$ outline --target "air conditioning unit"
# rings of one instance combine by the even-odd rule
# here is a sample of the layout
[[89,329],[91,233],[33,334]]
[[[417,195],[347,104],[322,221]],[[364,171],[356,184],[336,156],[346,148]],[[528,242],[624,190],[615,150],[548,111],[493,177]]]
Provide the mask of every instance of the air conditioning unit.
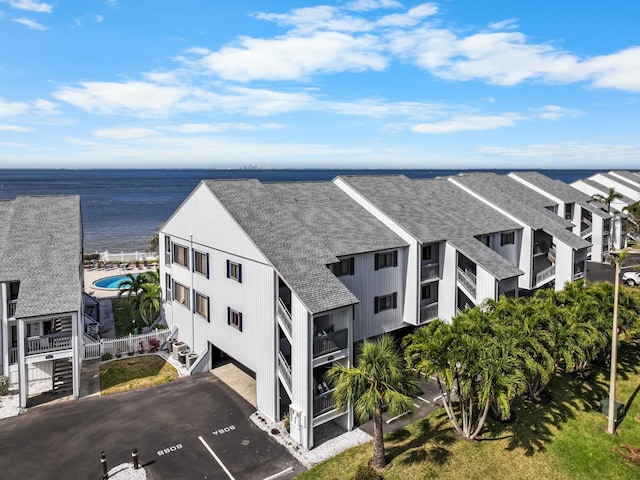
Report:
[[179,359],[179,353],[183,351],[189,350],[189,349],[188,345],[184,342],[180,341],[178,341],[173,344],[172,356],[177,362]]

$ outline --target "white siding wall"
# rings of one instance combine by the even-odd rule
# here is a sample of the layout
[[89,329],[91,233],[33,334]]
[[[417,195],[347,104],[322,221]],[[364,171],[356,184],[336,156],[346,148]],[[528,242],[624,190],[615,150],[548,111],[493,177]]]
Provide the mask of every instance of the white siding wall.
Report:
[[410,324],[416,325],[419,321],[419,294],[420,272],[420,259],[419,244],[416,238],[404,229],[378,208],[373,205],[369,201],[340,178],[334,179],[334,184],[340,188],[365,209],[406,242],[409,244],[408,251],[406,255],[406,268],[403,304],[403,321]]
[[291,357],[292,379],[292,387],[291,410],[296,413],[290,416],[292,438],[304,447],[309,448],[312,444],[312,432],[313,412],[312,397],[310,392],[312,383],[311,374],[311,369],[313,354],[311,347],[312,325],[312,320],[305,306],[292,291],[291,302],[292,326],[292,353]]
[[520,276],[518,282],[519,288],[531,289],[536,278],[532,279],[533,263],[533,258],[532,254],[533,250],[533,231],[531,228],[525,227],[521,232],[522,237],[520,251],[521,252],[518,266],[525,274]]
[[491,248],[508,261],[515,266],[515,265],[519,265],[522,247],[523,235],[522,229],[514,230],[514,244],[501,245],[501,233],[496,233],[491,235]]
[[565,283],[573,281],[573,267],[574,257],[572,248],[557,239],[554,239],[557,254],[556,259],[555,288],[558,292],[564,288]]
[[[29,382],[29,395],[32,395],[52,390],[53,361],[41,362],[31,363],[26,365],[28,382]],[[9,367],[9,377],[10,387],[12,390],[18,388],[18,365],[14,364]]]
[[438,297],[438,310],[439,318],[448,322],[456,313],[457,266],[457,251],[450,243],[445,243],[444,248],[440,248],[440,263],[442,270],[442,279],[439,283]]
[[497,297],[497,282],[494,276],[480,266],[476,264],[476,300],[478,305],[482,303],[483,301],[488,299],[495,300]]
[[[404,280],[407,276],[408,248],[398,249],[398,267],[388,267],[375,270],[375,253],[360,254],[355,257],[355,274],[351,276],[347,275],[338,277],[361,302],[355,306],[354,341],[358,341],[403,327],[403,321],[406,317],[403,311],[407,308],[413,309],[413,305],[404,300],[406,284]],[[374,297],[390,294],[397,291],[398,305],[397,309],[387,310],[374,314]]]
[[[257,404],[259,410],[272,420],[276,420],[276,336],[275,297],[276,288],[273,268],[266,262],[264,257],[207,188],[202,183],[163,227],[160,245],[161,253],[161,284],[165,288],[165,273],[171,273],[172,279],[209,297],[210,323],[193,312],[193,293],[191,292],[190,309],[174,301],[165,303],[165,312],[169,326],[178,326],[178,339],[185,342],[198,354],[204,354],[210,342],[256,373]],[[175,264],[167,267],[164,263],[164,235],[170,235],[173,242],[189,247],[190,269]],[[193,257],[192,248],[209,255],[209,279],[192,271]],[[242,266],[242,283],[226,277],[227,259]],[[242,313],[243,328],[242,332],[227,323],[227,307]],[[206,211],[206,221],[202,220]]]

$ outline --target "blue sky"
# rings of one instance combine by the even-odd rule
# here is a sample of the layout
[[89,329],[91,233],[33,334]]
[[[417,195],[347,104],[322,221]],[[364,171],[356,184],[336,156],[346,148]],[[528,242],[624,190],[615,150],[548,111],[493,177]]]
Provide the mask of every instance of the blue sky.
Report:
[[392,0],[299,1],[123,0],[0,0],[0,167],[66,167],[231,168],[252,165],[267,168],[296,167],[391,168],[640,168],[640,31],[637,27],[640,5],[638,0],[561,2],[556,1],[450,0],[426,3]]

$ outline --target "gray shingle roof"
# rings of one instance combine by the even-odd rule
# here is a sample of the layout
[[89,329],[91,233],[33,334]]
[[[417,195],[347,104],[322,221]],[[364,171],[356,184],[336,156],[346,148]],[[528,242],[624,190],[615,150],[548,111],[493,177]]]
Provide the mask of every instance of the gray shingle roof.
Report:
[[582,192],[559,180],[552,179],[538,172],[531,172],[514,172],[510,175],[516,176],[554,196],[562,201],[566,203],[576,203],[582,201],[590,201],[590,196]]
[[638,172],[631,172],[627,171],[615,170],[616,171],[611,171],[626,179],[627,181],[637,185],[640,186],[640,173]]
[[471,237],[479,235],[522,228],[518,224],[478,201],[470,195],[443,179],[410,179],[402,175],[389,175],[373,176],[344,176],[338,177],[356,190],[405,229],[422,243],[427,243],[445,240],[452,238]]
[[462,238],[452,238],[447,241],[467,257],[486,270],[498,280],[520,276],[524,274],[520,269],[513,265],[506,259],[478,240],[472,237],[466,237]]
[[[591,187],[599,191],[601,195],[605,197],[609,194],[609,189],[612,188],[605,185],[590,178],[586,179],[578,180],[582,182]],[[627,204],[631,204],[635,202],[634,200],[628,197],[623,195],[621,201]]]
[[82,291],[81,269],[82,231],[80,197],[76,195],[64,196],[18,197],[14,200],[0,202],[0,234],[2,238],[0,245],[0,281],[20,281],[16,310],[16,317],[21,318],[78,311],[81,307]]
[[339,256],[405,246],[405,242],[348,197],[335,185],[328,183],[297,183],[263,184],[256,180],[204,180],[205,184],[274,266],[311,313],[317,313],[357,303],[357,299],[339,279],[325,266],[338,261]]
[[544,207],[556,204],[549,199],[526,187],[510,177],[491,173],[473,173],[471,174],[461,174],[450,178],[454,181],[464,186],[534,229],[540,229],[546,232],[575,249],[587,248],[591,244],[569,231],[573,224],[549,211]]

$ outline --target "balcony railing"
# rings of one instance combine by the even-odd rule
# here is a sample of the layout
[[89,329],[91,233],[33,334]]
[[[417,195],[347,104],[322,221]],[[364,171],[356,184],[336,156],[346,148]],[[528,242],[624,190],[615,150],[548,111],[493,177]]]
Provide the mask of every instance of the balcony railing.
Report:
[[421,264],[421,281],[423,281],[439,277],[439,263],[435,263]]
[[590,226],[581,231],[581,236],[584,238],[588,237],[592,232],[593,228]]
[[284,379],[284,380],[290,392],[292,383],[291,376],[291,368],[288,363],[282,352],[279,352],[278,363],[278,370]]
[[9,362],[10,364],[14,364],[18,363],[18,351],[17,347],[13,347],[9,349]]
[[420,312],[420,321],[422,322],[436,318],[438,315],[438,301],[421,307]]
[[555,265],[551,265],[551,266],[544,269],[536,274],[536,285],[540,284],[540,283],[549,278],[555,274]]
[[462,284],[465,289],[475,298],[476,292],[476,275],[472,272],[468,270],[464,270],[458,266],[457,277],[458,281]]
[[72,348],[72,339],[71,332],[64,332],[36,337],[30,337],[25,340],[25,347],[26,355],[36,354],[40,353],[70,349]]
[[17,300],[10,300],[7,302],[7,306],[8,318],[11,318],[15,316],[15,313],[17,304]]
[[585,273],[584,262],[576,262],[574,265],[574,276],[573,274],[574,280],[576,280],[584,277]]
[[314,358],[328,353],[346,348],[348,344],[348,329],[345,329],[323,335],[320,335],[313,338],[313,354]]
[[335,401],[333,395],[335,388],[313,397],[313,412],[314,418],[322,414],[326,413],[335,409]]
[[291,315],[288,309],[281,298],[278,298],[278,314],[281,321],[286,329],[289,336],[291,336],[292,328],[292,322]]

